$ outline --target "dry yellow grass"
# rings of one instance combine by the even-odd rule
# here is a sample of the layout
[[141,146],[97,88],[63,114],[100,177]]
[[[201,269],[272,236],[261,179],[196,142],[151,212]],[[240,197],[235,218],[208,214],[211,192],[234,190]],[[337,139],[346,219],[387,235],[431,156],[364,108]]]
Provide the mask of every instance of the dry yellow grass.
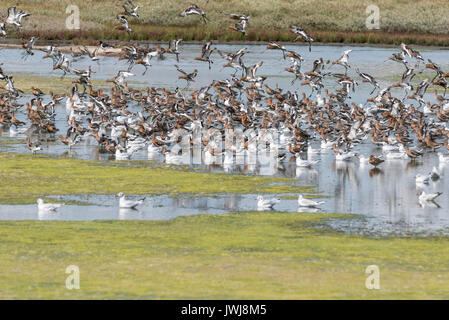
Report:
[[[381,17],[381,30],[390,32],[399,31],[403,32],[436,33],[449,33],[447,27],[449,20],[449,2],[444,0],[423,1],[419,0],[352,0],[339,1],[319,0],[283,0],[274,2],[270,0],[210,0],[208,4],[203,0],[195,2],[207,13],[211,20],[209,26],[224,28],[232,22],[227,15],[231,13],[243,13],[251,16],[251,28],[258,29],[286,29],[291,24],[298,24],[310,29],[319,30],[346,31],[365,31],[366,7],[371,4],[379,5]],[[116,23],[116,15],[124,10],[121,5],[125,1],[115,0],[61,0],[57,1],[37,0],[22,0],[18,7],[33,14],[25,24],[25,30],[35,29],[46,30],[64,29],[67,5],[75,4],[81,9],[81,29],[104,28]],[[156,26],[180,26],[202,24],[198,16],[182,18],[178,16],[180,12],[189,6],[193,1],[163,0],[159,1],[135,0],[135,3],[144,6],[137,11],[141,16],[139,20],[130,18],[131,24],[142,24]],[[0,9],[4,18],[7,8],[15,3],[11,1],[2,1]],[[47,16],[52,19],[42,19]]]
[[[428,1],[410,0],[350,0],[340,1],[318,0],[283,0],[274,2],[270,0],[211,0],[207,4],[205,0],[195,1],[203,9],[211,20],[206,27],[198,16],[179,17],[179,13],[190,6],[191,0],[163,0],[159,1],[135,0],[136,4],[144,6],[138,10],[140,19],[130,18],[129,22],[135,33],[132,38],[136,40],[161,40],[180,35],[189,38],[186,40],[198,40],[214,38],[220,40],[242,40],[241,35],[226,28],[235,21],[229,19],[229,13],[241,13],[251,16],[247,40],[268,40],[272,39],[288,41],[294,38],[289,36],[288,27],[292,24],[300,25],[312,32],[319,31],[338,32],[337,36],[329,37],[319,36],[318,41],[335,42],[340,34],[347,42],[365,42],[357,33],[355,38],[353,32],[367,32],[365,21],[367,17],[365,10],[368,5],[375,4],[380,7],[380,24],[379,39],[371,42],[389,43],[384,33],[431,34],[443,34],[448,35],[445,39],[449,39],[449,31],[446,27],[449,21],[449,1],[441,0]],[[57,1],[35,0],[21,0],[18,7],[32,14],[24,23],[23,35],[39,32],[43,38],[75,39],[76,34],[66,35],[65,23],[67,6],[74,4],[79,6],[81,19],[81,31],[77,37],[86,38],[114,39],[127,36],[111,32],[113,25],[117,23],[116,15],[122,11],[123,0],[63,0]],[[0,5],[0,12],[3,18],[6,16],[7,8],[15,2],[3,1]],[[418,38],[416,42],[424,44],[444,44],[437,41],[429,43]],[[340,32],[349,32],[346,36]]]

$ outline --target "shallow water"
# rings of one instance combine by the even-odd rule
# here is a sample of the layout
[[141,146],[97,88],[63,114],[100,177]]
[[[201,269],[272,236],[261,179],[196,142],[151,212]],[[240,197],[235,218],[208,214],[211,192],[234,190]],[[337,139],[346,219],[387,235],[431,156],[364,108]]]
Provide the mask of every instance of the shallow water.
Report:
[[[371,165],[361,165],[357,159],[347,162],[336,161],[332,151],[326,151],[312,157],[321,161],[311,169],[297,168],[294,160],[271,165],[251,164],[196,164],[189,155],[180,161],[205,171],[298,178],[300,184],[313,186],[325,196],[325,204],[320,207],[319,212],[351,213],[362,215],[366,219],[332,220],[330,225],[345,232],[377,234],[402,234],[419,232],[431,234],[449,227],[449,200],[448,167],[441,166],[435,153],[428,153],[416,162],[405,160],[387,161],[380,166],[378,171],[373,171]],[[212,198],[202,197],[186,197],[173,198],[166,196],[150,197],[138,211],[130,210],[123,212],[117,208],[117,200],[113,197],[92,196],[87,198],[68,197],[67,199],[85,201],[94,204],[89,206],[66,205],[57,213],[38,215],[37,205],[21,206],[0,206],[0,219],[52,219],[75,220],[110,219],[148,219],[153,220],[170,219],[183,215],[206,213],[220,213],[251,210],[256,210],[256,195],[223,195]],[[393,53],[400,50],[388,48],[316,46],[310,54],[303,46],[286,45],[287,49],[292,49],[302,54],[305,59],[302,70],[309,71],[314,59],[321,57],[332,61],[340,57],[343,50],[353,49],[349,56],[351,65],[375,77],[382,88],[394,82],[391,78],[402,74],[404,67],[397,63],[384,61]],[[269,76],[266,82],[271,88],[277,85],[285,90],[303,92],[298,87],[298,83],[291,85],[292,77],[282,69],[290,65],[290,60],[283,60],[281,51],[265,51],[265,45],[250,45],[244,60],[248,66],[263,59],[264,63],[257,74]],[[215,80],[227,79],[234,72],[230,69],[220,70],[223,60],[216,54],[211,71],[205,63],[193,60],[202,49],[197,45],[183,45],[179,66],[186,71],[199,70],[199,76],[191,89],[197,89]],[[142,66],[135,66],[133,72],[136,76],[129,79],[138,83],[131,86],[184,87],[186,83],[177,80],[178,73],[173,66],[177,62],[168,54],[167,59],[162,61],[152,60],[153,65],[143,77],[141,73],[145,70]],[[35,75],[57,77],[61,72],[51,72],[51,60],[41,60],[43,53],[35,51],[35,55],[25,61],[21,60],[21,50],[1,50],[0,57],[5,73],[16,72],[18,78],[27,73]],[[95,142],[88,139],[69,151],[58,141],[49,141],[44,146],[43,153],[64,157],[100,160],[114,160],[114,156],[100,153]],[[428,191],[439,191],[444,193],[437,201],[440,208],[429,205],[423,208],[418,202],[417,192],[421,190],[413,181],[416,174],[428,174],[434,166],[441,171],[441,179],[423,187]],[[102,80],[114,77],[119,69],[125,69],[126,65],[115,58],[103,57],[98,65],[86,58],[74,64],[77,69],[84,69],[91,65],[96,72],[91,79]],[[0,152],[28,152],[24,143],[24,134],[10,138],[8,128],[4,128],[0,141]],[[446,61],[447,52],[442,50],[420,50],[424,57],[438,63],[445,70],[449,65]],[[363,104],[373,87],[358,80],[359,84],[350,101]],[[356,153],[366,155],[379,155],[383,152],[367,141],[355,148]],[[62,134],[66,131],[65,106],[57,106],[56,124]],[[298,211],[296,200],[283,199],[274,209],[281,211]],[[145,149],[133,155],[132,159],[164,161],[159,155],[149,155]],[[230,52],[240,49],[242,45],[217,45],[221,51]],[[330,71],[343,73],[345,68],[335,65]],[[432,101],[433,93],[429,89],[426,100]],[[392,91],[402,98],[402,90]],[[27,101],[31,97],[24,97],[19,102]],[[317,149],[320,143],[316,142],[312,146]],[[354,70],[349,70],[348,75],[354,75]],[[24,115],[18,115],[18,119],[24,119]],[[330,82],[325,87],[333,88]],[[44,102],[50,101],[46,95]],[[307,87],[304,92],[311,93]]]

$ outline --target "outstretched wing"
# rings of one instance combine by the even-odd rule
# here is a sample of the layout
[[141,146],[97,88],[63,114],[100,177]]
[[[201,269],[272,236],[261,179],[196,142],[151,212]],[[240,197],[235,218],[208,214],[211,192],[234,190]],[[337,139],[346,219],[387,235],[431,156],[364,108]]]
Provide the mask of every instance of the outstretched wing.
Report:
[[208,43],[207,43],[203,45],[202,48],[202,52],[201,56],[204,57],[206,53],[208,47]]
[[174,65],[174,66],[177,70],[179,72],[185,75],[187,75],[187,73],[181,69],[180,69],[178,65]]
[[14,18],[16,15],[16,6],[11,6],[13,7],[8,8],[8,19],[14,19]]
[[236,20],[241,20],[241,15],[237,14],[230,14],[230,18]]

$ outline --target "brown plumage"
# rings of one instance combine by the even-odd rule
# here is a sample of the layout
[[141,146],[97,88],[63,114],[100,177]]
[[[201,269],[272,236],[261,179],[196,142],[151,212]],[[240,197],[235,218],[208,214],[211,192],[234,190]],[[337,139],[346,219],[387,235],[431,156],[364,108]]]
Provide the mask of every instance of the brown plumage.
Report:
[[375,167],[376,167],[385,161],[381,159],[374,156],[375,155],[370,155],[369,162],[369,163]]

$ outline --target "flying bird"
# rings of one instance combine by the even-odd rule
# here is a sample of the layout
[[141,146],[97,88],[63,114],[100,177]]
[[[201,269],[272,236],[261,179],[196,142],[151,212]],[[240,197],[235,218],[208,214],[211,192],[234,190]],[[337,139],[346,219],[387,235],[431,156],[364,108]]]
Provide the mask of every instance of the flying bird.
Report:
[[297,36],[294,41],[296,41],[301,38],[302,38],[307,42],[309,43],[309,52],[311,52],[311,45],[314,40],[312,37],[310,37],[304,29],[300,27],[294,25],[290,27],[290,30],[297,35]]
[[204,23],[207,23],[207,20],[209,20],[206,15],[206,14],[200,7],[195,4],[191,4],[187,9],[180,13],[180,17],[185,17],[191,15],[198,15],[202,17]]

